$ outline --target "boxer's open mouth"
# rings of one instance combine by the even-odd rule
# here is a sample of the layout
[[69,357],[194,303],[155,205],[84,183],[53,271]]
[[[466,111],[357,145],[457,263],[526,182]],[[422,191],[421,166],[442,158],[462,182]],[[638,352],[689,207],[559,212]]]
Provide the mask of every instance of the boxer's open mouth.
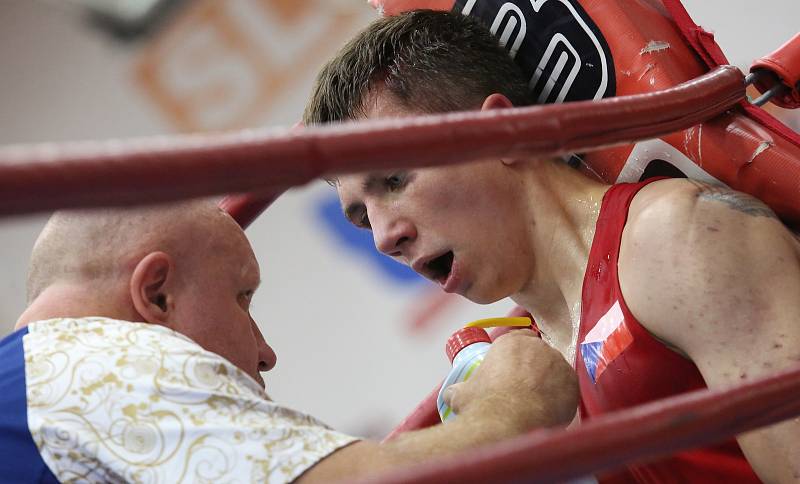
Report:
[[433,259],[425,264],[426,275],[433,280],[443,285],[447,280],[451,272],[454,258],[454,252],[449,251]]

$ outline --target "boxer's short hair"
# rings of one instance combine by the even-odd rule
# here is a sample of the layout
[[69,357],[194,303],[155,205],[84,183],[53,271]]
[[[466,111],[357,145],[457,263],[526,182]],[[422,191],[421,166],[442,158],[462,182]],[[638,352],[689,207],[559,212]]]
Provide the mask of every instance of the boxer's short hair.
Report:
[[497,38],[477,19],[456,13],[427,10],[417,10],[395,16],[385,17],[374,22],[344,46],[339,52],[323,69],[319,75],[304,113],[305,125],[335,122],[357,118],[364,114],[364,104],[368,91],[377,88],[386,89],[398,101],[412,112],[433,113],[478,109],[486,97],[494,93],[504,94],[515,106],[530,105],[527,83],[520,69],[500,45]]

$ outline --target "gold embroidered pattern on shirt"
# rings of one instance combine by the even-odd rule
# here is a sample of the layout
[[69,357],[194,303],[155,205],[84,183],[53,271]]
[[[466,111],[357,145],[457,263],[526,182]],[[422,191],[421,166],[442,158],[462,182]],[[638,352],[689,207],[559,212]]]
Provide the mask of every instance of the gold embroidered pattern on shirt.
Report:
[[330,453],[356,439],[331,430],[312,417],[271,402],[257,383],[227,360],[204,349],[186,337],[160,326],[98,318],[48,320],[31,324],[24,338],[29,427],[43,459],[61,482],[221,483],[248,482],[289,482]]

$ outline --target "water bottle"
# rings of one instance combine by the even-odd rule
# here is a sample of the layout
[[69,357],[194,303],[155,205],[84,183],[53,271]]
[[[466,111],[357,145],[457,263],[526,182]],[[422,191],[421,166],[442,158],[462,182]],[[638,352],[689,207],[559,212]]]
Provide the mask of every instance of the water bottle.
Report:
[[486,353],[490,348],[491,340],[488,334],[484,329],[477,327],[465,327],[455,332],[448,340],[446,346],[446,353],[453,366],[446,378],[438,394],[437,405],[440,417],[444,423],[456,415],[449,406],[445,404],[443,397],[446,388],[453,384],[466,381],[483,360]]
[[486,353],[490,349],[491,339],[484,328],[503,327],[531,327],[531,319],[527,317],[501,317],[477,320],[468,324],[451,335],[446,344],[446,353],[453,367],[447,376],[439,392],[437,400],[437,407],[441,420],[445,422],[453,418],[455,414],[451,408],[444,403],[443,394],[450,385],[466,381],[483,360]]

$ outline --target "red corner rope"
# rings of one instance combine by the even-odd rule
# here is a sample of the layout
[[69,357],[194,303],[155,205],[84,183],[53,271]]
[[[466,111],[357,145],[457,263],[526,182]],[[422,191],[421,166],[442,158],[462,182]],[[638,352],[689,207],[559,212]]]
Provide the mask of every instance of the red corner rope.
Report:
[[363,482],[388,484],[401,483],[425,484],[456,481],[461,484],[510,481],[532,483],[559,482],[656,458],[687,449],[720,442],[741,433],[785,420],[800,415],[800,368],[794,368],[726,390],[702,390],[639,406],[589,420],[570,430],[538,430],[522,437],[463,453],[428,464],[395,471]]
[[288,187],[303,184],[322,176],[372,169],[429,166],[464,162],[492,156],[551,156],[651,138],[690,127],[728,109],[746,96],[742,75],[735,67],[725,66],[693,80],[660,92],[592,101],[481,112],[459,113],[308,128],[298,131],[246,131],[228,134],[178,136],[166,138],[7,147],[0,150],[0,214],[17,214],[65,208],[134,204],[229,193],[277,193]]
[[253,223],[257,217],[271,205],[280,195],[285,190],[279,189],[269,192],[261,193],[229,195],[222,199],[219,203],[219,207],[226,212],[244,229]]

